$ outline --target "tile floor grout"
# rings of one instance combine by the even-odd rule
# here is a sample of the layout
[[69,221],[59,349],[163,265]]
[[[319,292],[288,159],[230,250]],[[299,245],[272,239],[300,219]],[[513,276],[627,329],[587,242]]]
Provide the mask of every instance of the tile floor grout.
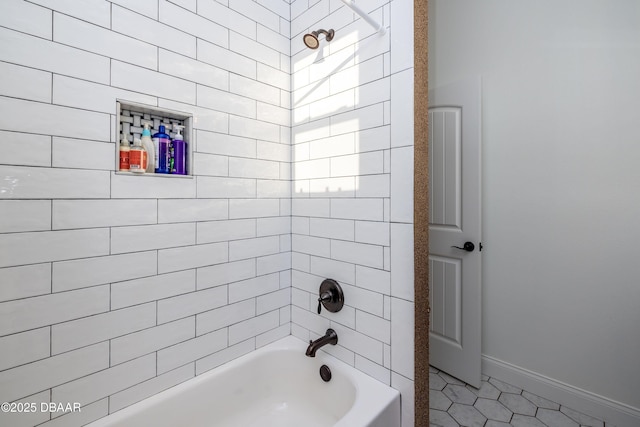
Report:
[[613,427],[612,425],[538,396],[490,377],[483,375],[481,388],[477,389],[430,366],[430,427],[510,427]]

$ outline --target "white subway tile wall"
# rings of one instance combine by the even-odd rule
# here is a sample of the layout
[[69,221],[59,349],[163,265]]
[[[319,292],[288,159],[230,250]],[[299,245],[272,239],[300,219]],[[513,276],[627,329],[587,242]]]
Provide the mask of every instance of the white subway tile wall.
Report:
[[[65,415],[45,413],[24,417],[0,414],[0,425],[79,426],[127,406],[290,333],[291,246],[290,241],[290,64],[289,3],[281,0],[270,2],[161,1],[93,0],[86,2],[9,0],[0,5],[0,94],[2,153],[0,160],[0,393],[1,401],[82,402],[82,413]],[[174,178],[115,174],[116,98],[194,114],[194,178]]]
[[[315,339],[331,327],[339,334],[337,346],[323,349],[369,375],[404,392],[402,427],[413,427],[413,400],[408,391],[413,385],[413,180],[413,124],[412,93],[413,59],[405,52],[413,52],[412,1],[361,0],[358,4],[374,18],[384,23],[388,31],[383,35],[376,34],[371,27],[340,2],[320,1],[294,1],[291,6],[292,102],[292,287],[291,304],[292,334],[304,340]],[[339,280],[345,293],[345,306],[340,313],[316,313],[318,285],[326,276]],[[329,44],[322,39],[318,51],[306,50],[300,39],[305,32],[328,27],[336,30],[335,37]]]
[[[5,0],[0,6],[0,144],[3,148],[0,167],[0,401],[81,402],[81,414],[0,414],[0,425],[82,426],[287,335],[313,340],[332,326],[341,338],[337,346],[322,349],[375,378],[410,395],[413,377],[412,174],[412,4],[409,0],[362,0],[359,5],[389,28],[382,36],[340,2],[328,0],[87,0]],[[193,178],[116,174],[116,98],[193,114]],[[327,276],[340,281],[347,301],[341,313],[315,314],[318,286]],[[321,27],[335,28],[337,37],[314,52],[303,47],[301,35]],[[413,400],[403,398],[403,427],[413,425]]]

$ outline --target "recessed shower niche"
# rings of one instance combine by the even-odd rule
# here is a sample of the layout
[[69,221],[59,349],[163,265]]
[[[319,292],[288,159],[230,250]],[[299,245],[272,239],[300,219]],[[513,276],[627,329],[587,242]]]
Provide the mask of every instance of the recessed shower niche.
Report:
[[[118,122],[118,131],[115,149],[115,173],[128,175],[178,178],[191,178],[193,174],[193,114],[122,100],[116,100],[116,115]],[[152,136],[160,130],[160,125],[165,125],[166,133],[171,136],[172,140],[176,133],[175,125],[183,127],[182,138],[185,142],[185,174],[169,173],[148,173],[138,174],[120,170],[120,144],[124,137],[131,143],[136,139],[141,139],[144,123],[149,123],[150,131]],[[149,160],[153,162],[154,158]]]

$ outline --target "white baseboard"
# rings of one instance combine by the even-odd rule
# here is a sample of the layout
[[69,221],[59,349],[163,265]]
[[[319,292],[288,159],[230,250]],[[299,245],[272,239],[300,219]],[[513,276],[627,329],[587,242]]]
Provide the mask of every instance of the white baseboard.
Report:
[[483,354],[482,359],[482,373],[488,376],[523,389],[539,396],[598,419],[606,421],[608,427],[640,427],[640,409],[610,399],[575,387],[497,359]]

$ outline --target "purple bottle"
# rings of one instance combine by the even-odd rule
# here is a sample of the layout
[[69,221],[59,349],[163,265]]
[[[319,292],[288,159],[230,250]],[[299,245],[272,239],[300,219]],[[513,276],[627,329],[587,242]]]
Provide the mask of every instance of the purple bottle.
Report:
[[173,148],[174,159],[173,166],[171,173],[183,175],[187,174],[186,156],[187,145],[182,136],[181,131],[185,126],[175,125],[173,127],[176,132],[176,134],[172,142]]

